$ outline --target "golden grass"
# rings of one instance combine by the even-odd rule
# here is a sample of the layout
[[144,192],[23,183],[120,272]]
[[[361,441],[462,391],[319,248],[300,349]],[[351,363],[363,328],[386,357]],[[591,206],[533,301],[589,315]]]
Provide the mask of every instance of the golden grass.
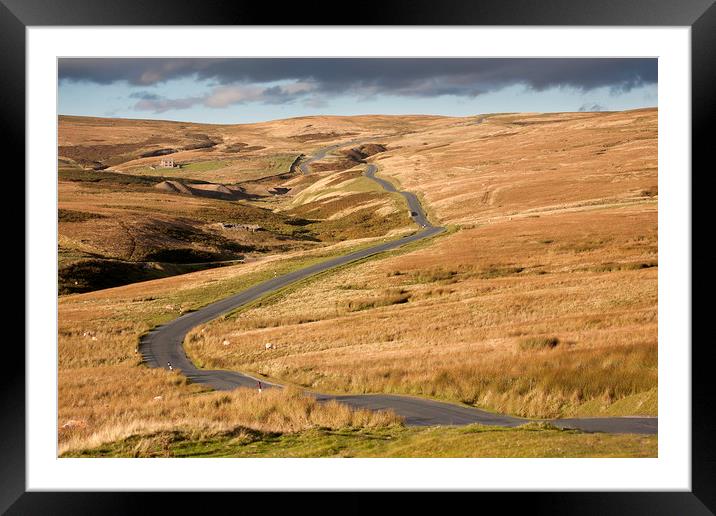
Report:
[[[657,383],[657,271],[656,210],[652,205],[544,215],[538,218],[522,218],[458,232],[418,251],[353,267],[290,291],[274,301],[243,312],[230,320],[214,321],[190,334],[186,347],[191,356],[205,367],[245,370],[322,391],[355,392],[394,392],[438,397],[525,416],[548,417],[567,415],[588,405],[596,414],[623,398],[649,392]],[[525,350],[524,342],[557,339],[557,345]],[[655,414],[656,404],[647,404],[639,414]],[[263,343],[273,342],[277,349],[266,352]]]
[[200,439],[219,434],[252,430],[267,433],[292,433],[313,428],[339,429],[344,428],[377,428],[401,424],[401,420],[392,413],[384,411],[355,410],[333,401],[321,403],[295,389],[271,389],[260,392],[249,389],[238,389],[228,392],[203,393],[198,386],[188,386],[184,377],[155,370],[149,371],[136,368],[105,368],[99,367],[60,375],[59,406],[59,454],[86,449],[137,435],[147,435],[163,431],[184,431],[194,439]]
[[594,204],[638,203],[650,198],[647,192],[654,192],[657,184],[657,109],[644,109],[611,113],[560,113],[533,115],[515,114],[486,116],[481,124],[475,124],[473,119],[447,119],[417,132],[387,141],[389,152],[375,156],[387,176],[395,179],[405,189],[421,194],[435,217],[441,222],[466,224],[489,221],[495,218],[567,208],[577,209]]
[[[61,453],[88,448],[133,435],[180,428],[187,432],[225,432],[236,426],[274,432],[311,428],[316,425],[334,428],[347,424],[362,425],[394,424],[399,420],[393,415],[367,413],[305,400],[294,391],[264,391],[268,396],[252,401],[252,392],[236,392],[220,418],[212,407],[215,400],[223,400],[226,393],[207,392],[201,387],[187,384],[184,378],[174,373],[145,367],[136,351],[139,337],[152,327],[263,280],[301,265],[311,263],[333,253],[348,252],[347,244],[338,244],[323,250],[310,253],[290,253],[245,264],[134,284],[90,293],[62,296],[58,304],[58,400],[59,448]],[[268,416],[262,417],[240,409],[237,405],[245,405],[251,410],[260,405]]]
[[[204,366],[245,370],[323,391],[407,393],[447,399],[526,416],[657,414],[657,230],[656,109],[621,113],[569,113],[538,115],[493,115],[477,126],[474,118],[422,117],[311,117],[242,126],[209,126],[164,122],[61,118],[60,146],[136,144],[115,168],[124,172],[147,164],[132,154],[162,133],[182,143],[194,131],[222,137],[214,151],[190,150],[185,157],[198,160],[239,160],[229,150],[240,143],[257,147],[237,169],[279,155],[309,152],[337,141],[365,136],[386,143],[388,150],[368,159],[379,164],[381,175],[418,194],[434,220],[458,224],[460,230],[418,250],[352,266],[295,287],[227,320],[213,322],[189,336],[188,352]],[[259,397],[249,393],[206,393],[168,372],[145,369],[134,352],[139,335],[154,325],[243,288],[293,260],[309,259],[322,251],[295,250],[249,263],[80,295],[62,296],[59,306],[60,427],[73,420],[59,435],[61,452],[76,451],[138,435],[148,436],[178,429],[199,440],[247,428],[264,431],[312,432],[311,427],[393,425],[395,416],[371,416],[300,400],[290,391]],[[272,209],[309,210],[327,220],[328,231],[354,239],[346,227],[330,227],[332,215],[359,222],[355,204],[365,211],[389,208],[374,201],[349,172],[296,178],[284,184],[307,192],[307,204],[296,207],[281,199]],[[120,192],[103,192],[88,205],[85,186],[61,186],[61,209],[121,218],[131,213],[141,217],[140,204],[147,202],[171,216],[207,216],[207,200],[151,192],[130,201]],[[74,253],[93,252],[93,238],[61,232],[61,239]],[[73,214],[65,225],[109,224],[108,220]],[[125,253],[131,246],[109,232],[103,238]],[[475,454],[506,451],[486,440]],[[642,454],[640,446],[655,447],[656,438],[644,441],[628,453]],[[553,341],[558,344],[534,348],[520,343]],[[326,250],[353,247],[358,241],[350,240]],[[264,342],[276,343],[276,349],[265,351]],[[574,446],[598,446],[583,439]],[[534,452],[551,454],[548,444]],[[606,439],[599,446],[622,446]],[[205,173],[226,173],[225,167]]]

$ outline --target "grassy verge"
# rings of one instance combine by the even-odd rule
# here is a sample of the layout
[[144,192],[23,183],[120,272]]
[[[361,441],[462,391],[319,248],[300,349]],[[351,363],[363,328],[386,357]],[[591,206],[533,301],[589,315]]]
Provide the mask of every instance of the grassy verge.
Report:
[[653,388],[647,391],[631,395],[618,400],[613,403],[606,406],[598,400],[592,400],[584,403],[566,414],[569,417],[600,417],[617,416],[633,414],[641,414],[658,415],[658,395],[657,388]]
[[199,439],[178,431],[160,432],[145,436],[134,436],[98,447],[65,455],[78,457],[347,457],[657,457],[657,436],[592,434],[556,429],[548,426],[528,425],[515,429],[477,425],[464,427],[444,427],[410,428],[393,426],[371,429],[346,428],[335,430],[324,428],[317,428],[294,433],[273,433],[251,432],[239,429]]

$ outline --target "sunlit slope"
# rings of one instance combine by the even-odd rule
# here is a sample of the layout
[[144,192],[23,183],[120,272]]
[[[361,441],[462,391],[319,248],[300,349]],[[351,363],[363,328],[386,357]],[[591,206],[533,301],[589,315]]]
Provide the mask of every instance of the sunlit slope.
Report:
[[[207,367],[236,368],[321,390],[348,392],[396,392],[434,396],[516,414],[539,417],[573,414],[656,414],[658,272],[656,110],[642,110],[623,113],[592,113],[501,115],[487,117],[482,121],[445,119],[422,132],[386,140],[387,151],[370,158],[405,189],[420,192],[435,220],[458,225],[458,232],[441,238],[425,249],[360,265],[295,289],[227,321],[217,321],[197,331],[187,349]],[[262,353],[262,342],[277,343],[277,353]]]

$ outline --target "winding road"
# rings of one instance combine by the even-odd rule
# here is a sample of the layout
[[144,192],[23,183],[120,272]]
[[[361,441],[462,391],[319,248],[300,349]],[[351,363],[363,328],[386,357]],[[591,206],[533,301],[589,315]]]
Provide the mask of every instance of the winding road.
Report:
[[[395,240],[385,242],[294,271],[253,286],[241,292],[208,305],[196,311],[185,314],[164,325],[158,326],[140,338],[139,349],[147,366],[168,368],[169,362],[192,382],[207,385],[217,390],[231,390],[238,387],[256,388],[258,379],[236,371],[198,369],[187,357],[183,348],[183,341],[191,329],[294,283],[331,269],[414,242],[437,235],[446,229],[430,224],[418,199],[413,193],[397,190],[393,184],[376,176],[377,166],[368,163],[364,175],[380,184],[386,191],[400,193],[407,202],[413,221],[421,227],[420,231]],[[404,418],[407,425],[425,426],[432,425],[463,425],[475,423],[512,427],[535,421],[486,411],[457,404],[410,396],[377,394],[359,395],[337,395],[308,392],[319,400],[335,400],[352,407],[376,410],[392,410]],[[654,417],[607,417],[603,418],[580,418],[547,420],[556,426],[595,432],[657,434],[658,419]],[[357,143],[353,140],[323,148],[298,166],[303,174],[310,174],[310,163],[321,159],[331,151]],[[269,387],[281,386],[261,379],[262,385]]]
[[302,161],[299,165],[300,172],[305,175],[310,174],[310,164],[314,162],[319,161],[325,157],[328,154],[333,151],[347,146],[356,144],[362,141],[362,138],[359,138],[343,142],[319,149],[311,156]]

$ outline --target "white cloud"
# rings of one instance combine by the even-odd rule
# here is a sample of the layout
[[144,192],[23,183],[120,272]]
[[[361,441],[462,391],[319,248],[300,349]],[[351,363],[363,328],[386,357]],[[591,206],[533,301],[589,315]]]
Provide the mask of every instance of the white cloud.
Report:
[[208,95],[204,99],[203,104],[208,107],[217,108],[223,108],[233,104],[255,101],[261,100],[266,88],[251,86],[223,86],[215,89]]
[[287,84],[268,86],[242,84],[216,87],[205,95],[171,99],[147,92],[133,93],[130,97],[140,99],[132,108],[139,111],[151,111],[155,113],[159,113],[174,109],[187,109],[199,104],[216,109],[225,108],[231,105],[258,102],[269,104],[281,104],[291,102],[301,97],[305,97],[315,91],[316,85],[307,81],[298,81]]

